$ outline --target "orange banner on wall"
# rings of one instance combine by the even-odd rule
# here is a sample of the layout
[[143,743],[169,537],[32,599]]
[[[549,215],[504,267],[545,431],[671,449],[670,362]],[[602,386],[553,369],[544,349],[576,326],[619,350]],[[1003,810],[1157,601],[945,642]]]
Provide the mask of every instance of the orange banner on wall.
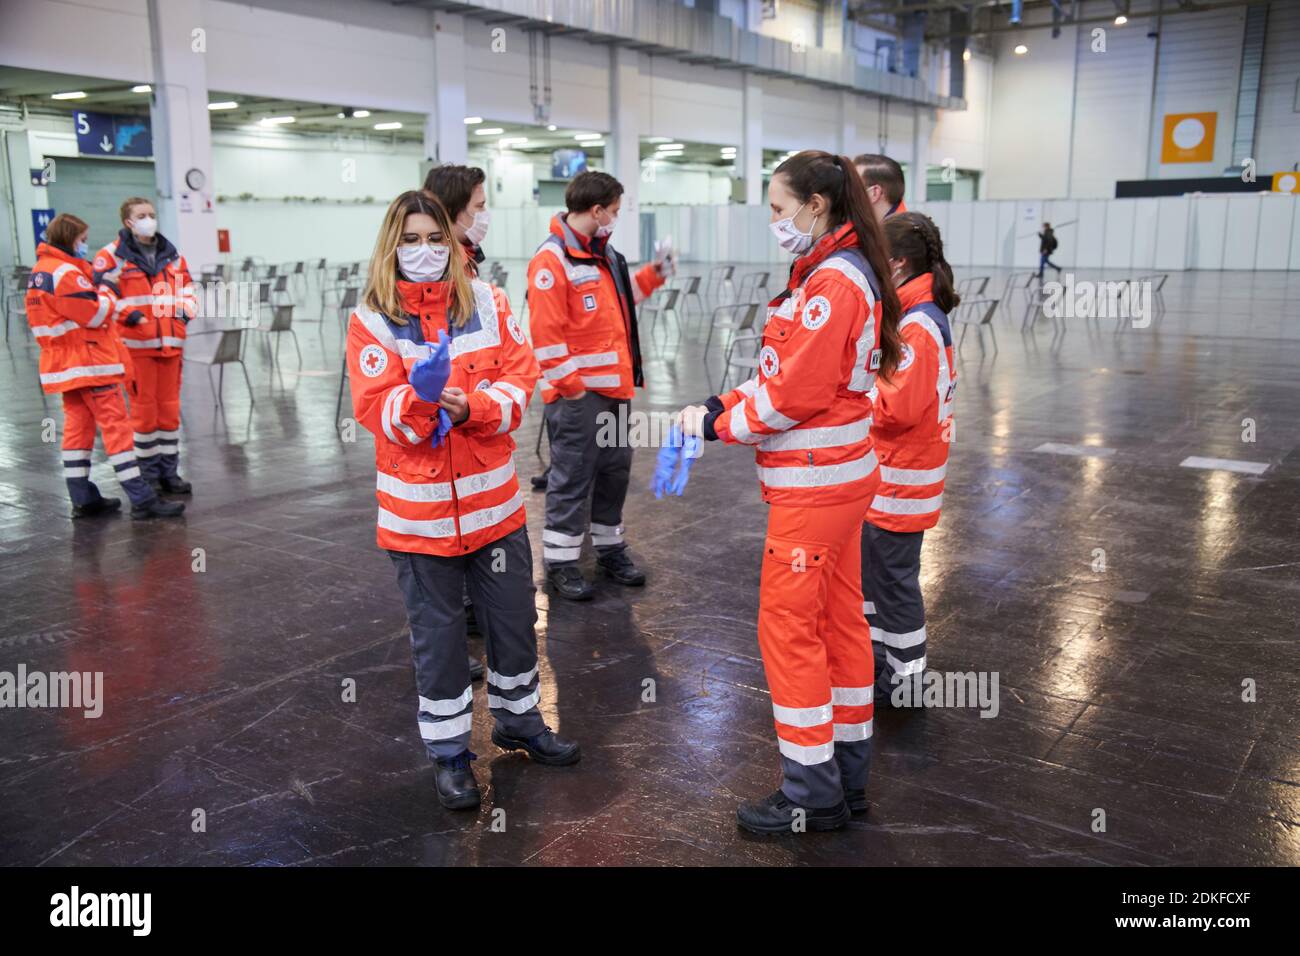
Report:
[[1161,163],[1196,163],[1213,162],[1217,121],[1217,112],[1166,114],[1164,119]]

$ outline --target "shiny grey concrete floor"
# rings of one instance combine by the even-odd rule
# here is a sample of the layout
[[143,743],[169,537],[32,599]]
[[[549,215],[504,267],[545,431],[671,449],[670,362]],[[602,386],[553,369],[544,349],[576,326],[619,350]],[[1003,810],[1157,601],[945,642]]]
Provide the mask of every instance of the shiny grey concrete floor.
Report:
[[[36,387],[35,351],[19,331],[0,358],[0,669],[103,671],[106,703],[102,718],[55,710],[0,710],[0,860],[12,864],[1287,864],[1300,862],[1300,771],[1296,623],[1300,620],[1299,277],[1280,274],[1188,273],[1170,278],[1167,316],[1157,326],[1114,333],[1111,321],[1020,334],[1018,314],[998,316],[999,353],[966,341],[959,369],[957,427],[941,525],[928,535],[924,556],[932,670],[998,672],[999,715],[955,708],[878,714],[869,813],[842,833],[755,839],[736,831],[733,807],[778,783],[772,717],[755,636],[763,516],[749,450],[709,446],[684,498],[657,502],[646,490],[654,452],[638,452],[626,514],[629,542],[651,579],[644,591],[601,583],[594,603],[574,606],[537,593],[545,713],[553,727],[582,741],[585,757],[575,769],[546,769],[492,747],[481,685],[473,747],[486,800],[479,815],[441,811],[417,731],[405,620],[388,558],[375,549],[372,443],[341,443],[333,425],[340,343],[336,321],[299,327],[306,367],[298,375],[287,341],[281,378],[249,348],[257,404],[250,406],[237,372],[225,381],[225,412],[215,409],[202,366],[186,365],[183,464],[197,491],[183,522],[69,521],[56,444],[42,443],[42,419],[61,415]],[[668,411],[711,392],[699,344],[688,337],[677,352],[649,343],[644,409]],[[1269,462],[1263,477],[1179,467],[1191,455]],[[520,473],[533,474],[536,407],[518,436]],[[1047,442],[1113,448],[1101,458],[1035,452]],[[542,497],[528,496],[530,534],[539,553]],[[1256,442],[1242,442],[1244,418],[1255,420]],[[194,549],[204,549],[206,571],[192,572]],[[341,700],[347,679],[356,681],[356,703]],[[642,701],[645,680],[655,680],[656,701]],[[94,474],[113,492],[102,462]]]

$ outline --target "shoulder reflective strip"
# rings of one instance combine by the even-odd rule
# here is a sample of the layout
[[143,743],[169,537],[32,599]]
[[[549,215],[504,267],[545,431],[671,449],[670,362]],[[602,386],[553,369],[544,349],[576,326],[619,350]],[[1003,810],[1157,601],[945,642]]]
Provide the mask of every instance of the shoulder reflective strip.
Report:
[[779,722],[794,727],[814,727],[831,722],[833,716],[832,703],[818,706],[803,708],[795,708],[779,705],[774,702],[772,706],[775,718]]
[[498,488],[506,484],[515,476],[516,472],[513,456],[505,464],[480,474],[467,476],[454,480],[456,494],[462,497],[468,497]]
[[88,460],[92,454],[92,449],[79,450],[73,450],[65,449],[61,452],[63,461],[72,461],[76,462]]
[[914,661],[901,661],[886,650],[886,660],[896,677],[905,677],[924,672],[926,664],[924,655]]
[[874,701],[874,689],[873,684],[861,687],[832,687],[832,704],[840,706],[863,706]]
[[795,428],[775,436],[765,438],[757,445],[762,450],[771,452],[802,449],[820,449],[856,443],[866,439],[872,424],[872,417],[868,416],[860,420],[842,425],[811,428]]
[[876,333],[874,311],[868,311],[864,326],[855,343],[855,361],[848,388],[854,391],[864,392],[873,389],[875,382],[875,374],[869,367],[869,360],[875,344]]
[[578,559],[581,555],[581,547],[562,548],[544,545],[543,550],[543,555],[545,559],[554,560],[573,560]]
[[109,463],[115,466],[121,464],[134,460],[135,456],[133,450],[126,451],[111,455],[108,458]]
[[817,765],[831,760],[834,755],[834,745],[833,741],[821,745],[807,746],[796,744],[778,737],[779,752],[784,756],[804,766]]
[[588,368],[614,364],[618,362],[618,352],[604,352],[602,353],[580,354],[572,356],[571,362],[578,368]]
[[490,709],[507,711],[514,714],[523,714],[537,706],[540,700],[540,690],[535,688],[532,692],[517,700],[513,700],[489,693],[487,695],[487,701]]
[[493,382],[491,387],[501,391],[508,395],[520,408],[521,412],[526,409],[529,395],[521,388],[511,383],[503,381]]
[[876,495],[870,508],[885,514],[902,515],[915,515],[932,513],[941,509],[943,493],[935,496],[926,498],[896,498]]
[[77,323],[70,321],[65,321],[57,325],[33,326],[32,331],[35,338],[52,338],[61,336],[78,328]]
[[938,421],[943,422],[950,414],[951,404],[944,402],[952,380],[951,373],[947,359],[947,353],[941,332],[935,322],[923,311],[914,311],[905,315],[899,326],[900,333],[906,328],[912,325],[919,325],[933,341],[937,349],[938,367],[936,382],[936,390],[939,400]]
[[773,488],[819,487],[849,483],[869,476],[878,467],[874,450],[865,457],[854,461],[831,465],[788,467],[770,467],[758,466],[759,479],[766,485]]
[[576,366],[572,357],[559,365],[543,370],[543,378],[549,381],[562,379],[576,372]]
[[589,376],[582,376],[581,380],[586,387],[595,389],[604,388],[618,388],[621,384],[621,379],[619,375],[613,375]]
[[376,487],[378,491],[401,500],[415,502],[450,502],[453,497],[450,482],[413,483],[403,481],[390,474],[381,471],[376,473]]
[[122,340],[128,348],[136,349],[161,348],[163,344],[161,338],[143,339],[123,338]]
[[77,265],[70,263],[63,263],[56,268],[53,274],[52,279],[51,290],[57,293],[58,287],[62,277],[71,272],[81,272]]
[[534,353],[536,358],[539,362],[555,358],[561,358],[566,356],[570,353],[567,344],[557,344],[539,347],[534,349]]
[[872,724],[872,719],[868,718],[864,721],[857,723],[834,723],[833,728],[833,740],[841,742],[855,742],[870,739],[873,733]]
[[382,529],[400,534],[436,539],[454,537],[456,533],[454,520],[450,518],[419,520],[403,518],[381,507],[378,510],[378,526]]
[[513,418],[514,402],[508,395],[496,388],[491,386],[483,390],[485,394],[495,400],[499,406],[500,420],[496,430],[497,435],[509,431]]
[[411,445],[416,445],[420,443],[420,439],[416,432],[401,419],[402,408],[407,394],[414,394],[414,388],[408,384],[397,386],[390,395],[391,422],[392,426],[402,433]]
[[919,646],[926,642],[926,630],[925,626],[913,631],[901,633],[889,632],[873,626],[871,630],[872,640],[894,649],[904,649]]
[[73,380],[82,377],[93,377],[111,375],[121,375],[126,372],[123,364],[111,364],[109,365],[85,366],[74,367],[58,372],[40,374],[40,381],[44,384],[57,384]]
[[895,484],[904,485],[925,486],[944,479],[946,472],[946,464],[936,468],[928,469],[900,469],[881,465],[881,480]]
[[783,431],[795,426],[799,423],[776,410],[771,401],[768,389],[768,385],[764,382],[756,391],[752,399],[756,411],[760,420],[769,427],[775,430]]
[[399,352],[396,338],[384,318],[378,313],[363,305],[358,305],[353,314],[363,325],[379,345],[392,352]]
[[737,387],[737,391],[748,397],[753,395],[756,391],[758,387],[758,380],[756,376],[743,382]]
[[581,546],[585,535],[571,535],[550,529],[543,529],[543,543],[564,546]]
[[558,267],[568,279],[569,265],[566,257],[560,250],[560,242],[557,237],[553,236],[542,242],[534,256],[534,263],[540,257],[546,255],[555,260],[555,266],[549,266],[544,262],[538,264],[545,268],[553,268]]
[[422,738],[427,741],[435,741],[452,739],[459,736],[466,735],[471,732],[473,715],[472,711],[451,719],[440,721],[419,721],[419,727]]
[[472,685],[466,687],[462,694],[455,698],[435,699],[419,696],[419,713],[435,716],[450,716],[458,714],[471,704],[473,695]]
[[[834,257],[826,260],[822,263],[809,274],[809,280],[814,275],[824,269],[836,271],[848,278],[863,294],[869,308],[874,306],[876,298],[865,275],[855,265],[843,258]],[[808,285],[806,279],[804,286]]]
[[524,506],[521,492],[516,492],[512,498],[501,504],[462,515],[459,520],[462,535],[469,534],[496,525],[512,515]]
[[521,674],[509,676],[502,675],[488,667],[487,672],[487,682],[498,689],[505,690],[515,689],[530,683],[538,676],[538,668],[535,666],[528,671]]

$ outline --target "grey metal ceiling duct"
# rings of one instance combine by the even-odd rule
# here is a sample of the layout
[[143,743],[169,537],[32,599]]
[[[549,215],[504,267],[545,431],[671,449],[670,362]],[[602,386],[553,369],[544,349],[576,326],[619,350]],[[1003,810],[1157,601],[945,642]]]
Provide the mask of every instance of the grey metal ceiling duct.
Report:
[[920,79],[882,72],[859,64],[851,52],[839,53],[808,47],[797,53],[789,43],[739,28],[731,19],[668,0],[412,0],[413,5],[457,12],[489,22],[520,22],[533,28],[588,36],[595,41],[619,44],[696,63],[745,70],[917,104],[954,110],[966,110],[966,100],[933,92]]

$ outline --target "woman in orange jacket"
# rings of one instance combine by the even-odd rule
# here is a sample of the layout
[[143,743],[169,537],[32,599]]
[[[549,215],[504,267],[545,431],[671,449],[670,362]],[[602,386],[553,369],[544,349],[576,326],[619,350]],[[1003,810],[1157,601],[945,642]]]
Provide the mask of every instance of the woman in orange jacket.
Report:
[[65,213],[56,217],[46,230],[46,241],[40,244],[26,294],[26,310],[30,326],[40,348],[40,383],[47,394],[61,393],[64,407],[63,466],[75,518],[119,510],[120,499],[102,496],[89,477],[96,427],[101,431],[104,447],[117,478],[132,504],[132,518],[170,517],[183,513],[184,504],[162,501],[141,474],[133,448],[133,435],[121,389],[130,369],[130,359],[111,321],[117,301],[111,290],[97,290],[87,255],[88,226],[82,219]]
[[[873,430],[883,476],[862,531],[863,590],[875,654],[877,702],[892,703],[891,696],[906,677],[918,681],[925,668],[926,626],[919,580],[923,532],[937,524],[940,514],[952,428],[952,408],[956,379],[948,315],[960,301],[953,288],[951,267],[946,262],[939,230],[928,217],[910,211],[889,218],[883,227],[891,250],[890,265],[904,314],[899,326],[905,349],[896,373],[879,386]],[[914,685],[912,694],[899,693],[896,703],[918,704],[920,696]]]
[[467,584],[486,641],[488,706],[495,720],[491,741],[503,749],[526,751],[538,763],[566,766],[579,760],[579,746],[547,729],[540,712],[532,560],[510,434],[520,424],[539,373],[527,338],[505,300],[467,272],[445,208],[427,192],[402,193],[388,208],[372,257],[363,302],[349,320],[347,359],[355,417],[375,438],[379,546],[390,552],[410,623],[418,695],[417,724],[435,768],[436,791],[443,806],[456,809],[478,808],[481,796],[470,765],[473,698],[467,655],[463,593]]
[[788,159],[775,170],[769,188],[773,232],[782,248],[797,256],[786,289],[771,302],[755,377],[730,392],[682,410],[682,429],[689,435],[755,446],[763,500],[770,505],[762,568],[758,638],[771,695],[784,778],[781,788],[766,798],[739,806],[738,823],[759,833],[836,829],[847,824],[851,812],[865,810],[873,710],[873,666],[869,628],[862,614],[860,533],[862,522],[881,478],[871,435],[873,389],[878,375],[889,376],[899,362],[898,305],[888,275],[884,240],[862,182],[849,158],[808,150]]

